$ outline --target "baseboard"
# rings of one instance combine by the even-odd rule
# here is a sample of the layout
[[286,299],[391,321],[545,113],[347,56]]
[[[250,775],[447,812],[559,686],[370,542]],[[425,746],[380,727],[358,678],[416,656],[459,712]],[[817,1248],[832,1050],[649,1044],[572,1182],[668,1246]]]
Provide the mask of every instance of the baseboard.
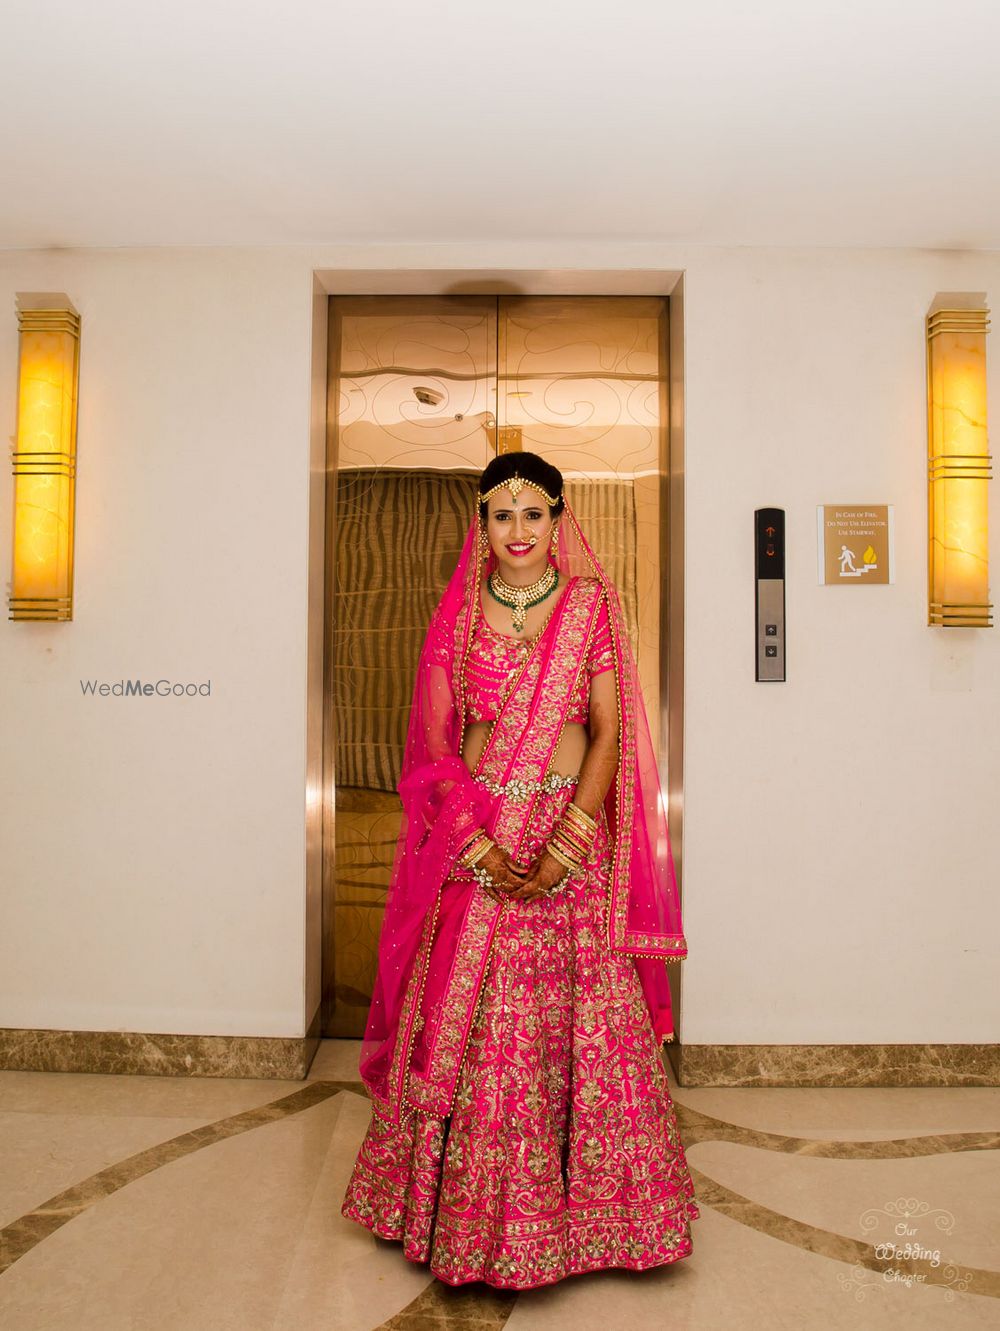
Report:
[[121,1032],[42,1030],[0,1027],[0,1070],[11,1070],[190,1077],[303,1080],[320,1044],[318,1019],[314,1018],[305,1038],[286,1038]]
[[669,1052],[679,1086],[785,1087],[1000,1086],[1000,1044],[946,1044],[700,1045],[680,1044]]
[[[809,1045],[691,1045],[682,1043],[665,1046],[676,1080],[681,1087],[887,1087],[1000,1086],[1000,1044]],[[43,1030],[0,1028],[0,1070],[292,1080],[304,1080],[320,1043],[318,1010],[305,1037],[295,1038]]]

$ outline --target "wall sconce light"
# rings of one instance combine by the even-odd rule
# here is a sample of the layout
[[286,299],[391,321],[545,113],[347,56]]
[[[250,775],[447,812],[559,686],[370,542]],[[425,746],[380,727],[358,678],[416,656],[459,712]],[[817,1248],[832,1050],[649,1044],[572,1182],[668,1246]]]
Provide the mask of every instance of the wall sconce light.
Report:
[[38,294],[18,295],[19,351],[17,429],[13,461],[14,483],[14,547],[9,619],[28,621],[67,621],[73,618],[73,569],[80,316],[66,295]]
[[[928,625],[992,628],[992,605],[989,598],[988,521],[988,482],[991,476],[991,457],[988,450],[986,348],[989,312],[985,307],[954,308],[963,301],[939,295],[927,316],[929,577],[928,584]],[[940,300],[951,307],[936,308]]]

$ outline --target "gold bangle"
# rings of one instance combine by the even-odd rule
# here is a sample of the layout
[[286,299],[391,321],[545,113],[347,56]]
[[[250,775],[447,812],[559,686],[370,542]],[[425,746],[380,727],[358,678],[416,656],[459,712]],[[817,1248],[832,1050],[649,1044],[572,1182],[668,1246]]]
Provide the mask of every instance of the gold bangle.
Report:
[[548,844],[555,847],[557,851],[575,864],[581,866],[587,857],[585,853],[572,844],[557,836],[553,836]]
[[596,838],[596,829],[592,829],[578,822],[573,818],[568,818],[564,816],[556,824],[565,830],[572,833],[589,844]]
[[496,844],[490,839],[486,838],[482,845],[474,850],[467,860],[467,866],[472,867],[482,860]]
[[550,841],[546,847],[548,851],[556,861],[572,872],[580,871],[582,865],[572,859]]
[[585,826],[596,833],[598,823],[592,816],[588,814],[572,801],[570,801],[565,808],[563,816],[577,819]]
[[561,855],[565,863],[570,864],[576,869],[581,869],[588,856],[558,838],[552,838],[547,845],[554,855]]
[[464,847],[458,860],[466,867],[472,867],[485,855],[494,844],[485,832],[480,830],[472,840]]
[[558,827],[562,827],[581,836],[587,841],[593,841],[594,837],[598,835],[598,829],[587,827],[587,823],[581,823],[572,817],[566,817],[564,812],[563,815],[559,820]]
[[568,849],[574,849],[585,855],[589,853],[594,844],[594,836],[584,835],[577,827],[560,822],[553,830],[553,835],[566,844]]
[[461,859],[468,853],[471,848],[478,844],[481,838],[484,834],[483,829],[477,828],[466,840],[461,846],[458,857]]

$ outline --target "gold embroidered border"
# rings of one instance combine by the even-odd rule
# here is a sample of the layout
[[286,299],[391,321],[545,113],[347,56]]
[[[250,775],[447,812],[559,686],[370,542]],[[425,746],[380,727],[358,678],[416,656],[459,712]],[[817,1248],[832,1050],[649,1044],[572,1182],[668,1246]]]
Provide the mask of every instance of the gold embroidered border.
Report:
[[[566,608],[569,619],[568,629],[554,648],[549,664],[549,676],[556,671],[556,676],[549,695],[558,711],[559,722],[549,728],[546,736],[538,726],[534,732],[538,738],[542,769],[547,768],[549,760],[558,748],[580,672],[584,667],[597,616],[601,591],[600,584],[591,579],[575,579],[571,590],[575,591],[577,604]],[[512,853],[518,854],[534,814],[539,798],[537,791],[531,799]],[[557,657],[555,652],[561,647],[561,655]],[[546,748],[541,754],[542,743]]]
[[418,1110],[443,1115],[449,1112],[452,1088],[464,1051],[471,1016],[487,965],[497,924],[504,906],[480,891],[472,895],[463,923],[442,1005],[442,1011],[428,1058],[428,1069],[421,1077],[410,1068],[406,1091],[407,1102]]
[[616,776],[616,811],[615,844],[612,859],[607,907],[608,913],[608,942],[613,947],[620,948],[626,945],[628,896],[627,889],[627,853],[631,852],[634,815],[634,775],[631,762],[624,761],[624,754],[634,752],[635,738],[633,682],[630,671],[624,669],[624,654],[615,615],[610,617],[615,665],[619,721],[619,760]]
[[380,1102],[373,1101],[383,1118],[398,1124],[400,1110],[405,1096],[413,1034],[414,1021],[419,1012],[429,958],[440,906],[440,890],[427,913],[410,978],[408,982],[399,1018],[388,1083],[391,1089],[392,1101],[383,1107]]

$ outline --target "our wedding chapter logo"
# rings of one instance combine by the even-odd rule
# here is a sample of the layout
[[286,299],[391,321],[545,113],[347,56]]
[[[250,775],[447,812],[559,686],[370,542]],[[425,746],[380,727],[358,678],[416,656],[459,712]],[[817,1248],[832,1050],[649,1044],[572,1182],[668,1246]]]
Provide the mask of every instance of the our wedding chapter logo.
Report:
[[103,697],[211,697],[211,679],[199,683],[191,682],[175,682],[163,678],[152,682],[145,682],[140,678],[109,682],[103,682],[95,680],[80,680],[81,690],[84,696]]
[[854,1263],[850,1272],[839,1272],[838,1279],[843,1289],[850,1292],[859,1303],[873,1290],[899,1289],[910,1290],[924,1285],[943,1288],[945,1302],[953,1301],[956,1293],[971,1292],[973,1284],[972,1273],[947,1256],[940,1246],[940,1236],[953,1237],[955,1225],[954,1215],[943,1208],[932,1208],[928,1202],[912,1197],[900,1197],[880,1207],[871,1207],[862,1214],[859,1221],[861,1232],[872,1243],[867,1253]]

